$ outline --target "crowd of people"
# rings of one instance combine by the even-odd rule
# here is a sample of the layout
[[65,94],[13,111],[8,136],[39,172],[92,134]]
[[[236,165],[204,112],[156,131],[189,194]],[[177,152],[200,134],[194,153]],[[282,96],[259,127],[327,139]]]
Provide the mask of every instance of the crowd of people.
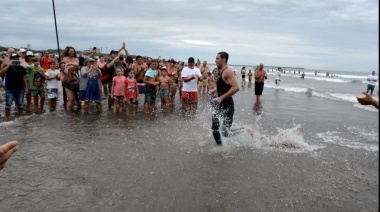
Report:
[[[232,136],[242,129],[231,129],[234,112],[234,103],[232,97],[239,89],[238,83],[233,70],[227,66],[229,55],[225,52],[217,52],[216,61],[217,67],[211,73],[206,61],[201,65],[199,59],[196,64],[193,57],[188,58],[186,68],[183,62],[177,62],[172,59],[166,61],[154,59],[143,61],[141,56],[137,56],[134,61],[130,59],[124,43],[119,51],[112,50],[105,62],[101,60],[97,63],[96,59],[91,55],[84,60],[82,67],[73,47],[67,47],[62,56],[62,60],[46,59],[49,66],[44,66],[44,60],[37,58],[32,54],[26,52],[25,57],[21,56],[22,52],[18,54],[11,47],[8,51],[10,57],[2,63],[0,73],[4,78],[6,94],[5,120],[9,120],[10,110],[14,100],[18,111],[21,116],[24,109],[23,98],[33,97],[33,108],[36,113],[43,112],[44,98],[46,91],[48,99],[50,112],[55,112],[58,93],[58,81],[62,82],[66,110],[71,111],[76,104],[80,109],[83,101],[83,111],[88,112],[90,101],[95,101],[98,112],[101,112],[101,95],[107,96],[114,112],[123,112],[124,106],[132,105],[132,110],[138,106],[137,96],[141,93],[145,94],[144,112],[151,114],[155,106],[156,94],[160,94],[162,101],[162,110],[167,109],[174,104],[173,99],[178,88],[184,112],[195,113],[197,109],[198,97],[198,92],[209,93],[212,97],[211,101],[214,110],[212,121],[213,135],[217,144],[222,145],[221,136],[219,130],[219,118],[223,119],[222,128],[222,136]],[[0,169],[2,169],[5,163],[13,153],[19,148],[17,142],[10,142],[0,146]],[[126,61],[120,54],[121,49],[126,52]],[[31,106],[27,105],[26,109]]]
[[[54,112],[57,108],[59,80],[62,84],[63,106],[66,111],[81,110],[88,113],[90,103],[95,102],[97,111],[102,112],[101,98],[108,99],[108,107],[114,112],[125,112],[129,114],[135,114],[138,106],[139,95],[144,94],[144,112],[151,113],[155,109],[156,95],[161,97],[161,109],[167,111],[174,106],[176,93],[181,94],[189,88],[180,75],[185,66],[185,62],[177,61],[173,58],[167,59],[153,59],[149,57],[136,56],[131,58],[124,42],[119,50],[112,50],[109,55],[103,55],[95,56],[96,48],[87,56],[77,53],[74,47],[66,47],[60,58],[52,57],[47,50],[39,58],[31,50],[21,49],[17,52],[13,48],[9,48],[6,57],[1,61],[0,75],[6,92],[4,118],[5,122],[9,120],[13,101],[20,116],[27,112],[44,113],[45,96],[48,102],[49,111]],[[195,90],[204,94],[208,92],[208,88],[213,81],[206,60],[202,64],[199,59],[193,62],[195,67],[200,70],[201,75],[195,86]],[[187,105],[185,100],[183,108],[187,110]],[[24,96],[26,101],[24,106]]]

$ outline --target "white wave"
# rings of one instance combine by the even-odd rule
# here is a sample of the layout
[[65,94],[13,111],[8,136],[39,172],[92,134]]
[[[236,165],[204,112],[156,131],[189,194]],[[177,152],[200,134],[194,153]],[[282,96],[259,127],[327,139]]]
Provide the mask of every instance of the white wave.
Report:
[[329,131],[325,133],[318,133],[317,132],[316,137],[322,139],[322,142],[335,144],[353,149],[363,149],[367,151],[377,151],[380,149],[379,148],[378,144],[374,144],[362,143],[357,141],[353,138],[349,139],[344,138],[338,135],[342,133],[340,132],[331,132]]
[[358,103],[356,104],[354,104],[353,107],[357,108],[362,109],[373,112],[379,112],[379,109],[376,108],[371,105],[362,105]]
[[342,100],[355,103],[357,102],[357,99],[355,95],[349,94],[333,93],[328,94],[330,95],[336,99],[341,100]]
[[278,86],[274,84],[268,83],[264,84],[265,87],[281,90],[292,92],[301,93],[305,93],[309,90],[307,88],[297,87],[281,86],[283,85],[279,86]]
[[12,121],[2,122],[0,123],[0,127],[4,127],[11,126],[16,123],[15,122],[14,120]]
[[339,75],[340,78],[344,78],[357,79],[367,79],[368,76],[364,76],[352,75]]
[[324,78],[315,77],[314,79],[316,80],[323,81],[333,82],[340,83],[349,83],[352,81],[350,80],[346,80],[334,78],[326,78],[328,77]]
[[373,141],[378,143],[379,141],[379,133],[378,131],[370,130],[364,127],[360,126],[346,126],[346,129],[350,132],[363,138],[367,140],[373,140]]

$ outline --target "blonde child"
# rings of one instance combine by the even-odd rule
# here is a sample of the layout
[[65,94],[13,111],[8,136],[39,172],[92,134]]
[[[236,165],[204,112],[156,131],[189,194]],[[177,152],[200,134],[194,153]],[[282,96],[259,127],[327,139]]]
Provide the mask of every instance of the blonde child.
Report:
[[124,69],[121,67],[116,67],[115,72],[116,70],[116,76],[112,78],[111,97],[114,101],[113,112],[116,113],[118,106],[119,108],[119,112],[123,112],[124,110],[124,102],[125,86],[125,82],[126,78],[124,75]]

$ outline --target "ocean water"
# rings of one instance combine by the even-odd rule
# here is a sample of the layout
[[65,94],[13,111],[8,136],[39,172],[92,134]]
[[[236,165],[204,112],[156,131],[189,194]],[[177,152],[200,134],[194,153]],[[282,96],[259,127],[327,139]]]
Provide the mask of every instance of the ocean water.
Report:
[[185,116],[180,113],[181,104],[177,94],[175,111],[168,113],[160,112],[160,100],[157,100],[157,112],[151,115],[143,115],[142,110],[143,94],[140,98],[139,111],[134,117],[123,114],[112,114],[103,101],[104,112],[98,115],[93,104],[88,115],[80,112],[67,113],[61,109],[55,113],[47,113],[40,115],[30,115],[0,123],[0,141],[16,140],[20,141],[20,150],[14,154],[0,174],[0,211],[378,211],[379,204],[379,111],[371,106],[362,106],[356,102],[356,97],[366,90],[366,74],[347,72],[335,72],[338,77],[328,78],[322,72],[316,76],[312,70],[305,70],[305,79],[301,79],[299,74],[282,74],[280,86],[275,85],[274,73],[269,70],[260,104],[255,102],[254,84],[242,83],[239,67],[234,67],[241,90],[234,95],[235,106],[234,127],[254,126],[253,136],[247,132],[228,138],[223,138],[223,147],[216,146],[211,134],[211,110],[208,95],[200,95],[197,115]]

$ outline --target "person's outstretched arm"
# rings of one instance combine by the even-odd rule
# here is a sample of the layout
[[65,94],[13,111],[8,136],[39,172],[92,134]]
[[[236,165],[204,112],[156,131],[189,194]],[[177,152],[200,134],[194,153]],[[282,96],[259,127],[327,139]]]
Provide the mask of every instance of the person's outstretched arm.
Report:
[[366,96],[361,97],[357,97],[358,102],[363,105],[372,105],[378,109],[379,109],[379,102],[375,99],[368,93],[367,92],[363,92],[363,94]]

